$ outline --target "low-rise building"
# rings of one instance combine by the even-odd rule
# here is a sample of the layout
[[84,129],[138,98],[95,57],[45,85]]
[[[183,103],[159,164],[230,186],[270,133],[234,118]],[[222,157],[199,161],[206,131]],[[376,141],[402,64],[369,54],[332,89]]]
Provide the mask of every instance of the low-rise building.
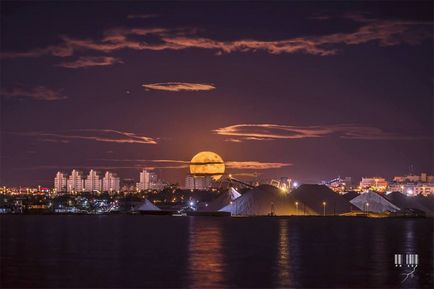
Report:
[[327,186],[334,191],[339,193],[343,193],[348,191],[352,189],[352,179],[351,177],[347,177],[341,178],[342,177],[338,177],[336,178],[328,181],[324,181],[320,183],[323,185],[325,185]]
[[401,183],[412,182],[416,182],[414,183],[421,182],[434,182],[434,176],[426,174],[427,173],[422,173],[419,175],[414,175],[400,176],[396,176],[393,178],[393,182]]
[[363,177],[361,181],[359,186],[361,191],[370,191],[385,192],[388,186],[388,183],[384,178],[380,177]]
[[394,183],[390,183],[388,187],[388,191],[393,192],[400,192],[409,196],[413,196],[421,194],[425,196],[429,195],[434,194],[434,182],[422,182],[414,183],[410,182],[406,183],[392,182]]

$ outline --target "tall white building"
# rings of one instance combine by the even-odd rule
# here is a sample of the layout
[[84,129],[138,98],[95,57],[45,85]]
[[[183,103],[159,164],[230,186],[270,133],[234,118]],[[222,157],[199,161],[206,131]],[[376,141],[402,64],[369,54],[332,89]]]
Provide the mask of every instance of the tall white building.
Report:
[[96,171],[92,170],[91,169],[84,183],[85,185],[85,191],[89,192],[96,191],[101,191],[102,187],[102,180],[100,176]]
[[150,172],[149,179],[149,188],[152,189],[158,189],[159,185],[158,184],[158,175],[154,172]]
[[136,185],[138,191],[141,191],[151,189],[156,189],[157,187],[158,181],[158,177],[156,173],[147,171],[148,170],[143,170],[140,172],[139,181]]
[[104,175],[102,183],[103,185],[103,191],[111,192],[114,191],[119,191],[120,189],[120,178],[114,173],[112,173],[108,171],[106,171],[105,175]]
[[66,192],[67,190],[67,176],[65,173],[58,171],[54,179],[54,187],[56,192]]
[[82,192],[84,188],[84,183],[82,175],[82,172],[78,171],[74,169],[69,177],[67,181],[67,192]]
[[212,184],[212,180],[210,176],[199,176],[187,175],[185,181],[185,187],[186,189],[195,190],[206,190],[210,188]]

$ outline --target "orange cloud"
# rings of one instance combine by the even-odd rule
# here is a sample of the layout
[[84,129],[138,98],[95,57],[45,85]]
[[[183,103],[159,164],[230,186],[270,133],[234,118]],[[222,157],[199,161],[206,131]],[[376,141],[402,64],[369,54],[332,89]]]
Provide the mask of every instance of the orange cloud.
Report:
[[210,84],[192,83],[178,82],[168,82],[164,83],[160,83],[144,84],[142,86],[148,89],[155,90],[172,91],[176,92],[181,91],[202,91],[213,90],[216,88],[214,85]]
[[[155,159],[156,160],[148,159],[96,159],[96,161],[118,162],[127,163],[136,163],[136,166],[141,166],[146,165],[150,167],[161,168],[171,168],[184,169],[189,167],[190,161],[181,160],[177,160]],[[250,161],[226,161],[225,164],[227,168],[234,169],[257,170],[276,169],[291,166],[291,163],[272,162]],[[165,165],[160,165],[161,162]]]
[[83,140],[103,142],[118,143],[141,144],[158,144],[155,138],[144,136],[129,132],[126,132],[108,129],[79,129],[66,132],[62,133],[42,132],[33,132],[15,133],[13,134],[28,136],[35,136],[40,138],[38,139],[42,141],[61,142],[68,142],[71,140]]
[[290,166],[292,165],[291,163],[271,162],[249,161],[229,161],[224,164],[228,167],[226,168],[235,169],[239,169],[258,170],[277,169]]
[[76,60],[71,62],[64,62],[56,65],[56,66],[73,69],[86,67],[101,66],[106,66],[113,65],[119,63],[123,63],[123,61],[117,58],[105,56],[106,57],[80,57]]
[[[139,28],[117,28],[106,31],[101,39],[76,39],[69,37],[62,37],[63,42],[55,46],[23,52],[7,52],[1,54],[2,58],[29,57],[36,57],[44,55],[50,55],[60,57],[71,56],[75,51],[89,50],[107,53],[123,49],[142,50],[179,50],[193,48],[215,50],[220,53],[264,51],[273,54],[284,54],[301,53],[322,56],[337,54],[339,45],[358,45],[371,42],[377,42],[381,46],[391,46],[404,43],[409,44],[419,44],[422,40],[432,37],[431,31],[424,28],[433,23],[409,21],[372,19],[361,16],[346,16],[346,18],[360,24],[359,28],[352,32],[346,33],[336,33],[319,36],[311,36],[295,37],[271,41],[267,41],[255,39],[240,39],[232,41],[222,41],[198,36],[197,30],[191,29]],[[144,41],[139,37],[152,36],[156,41]]]
[[363,126],[351,125],[352,124],[321,126],[299,126],[289,125],[267,124],[239,124],[215,129],[213,132],[220,135],[229,136],[232,137],[225,141],[238,142],[253,140],[266,140],[289,139],[293,139],[316,138],[336,135],[341,138],[350,139],[379,140],[400,140],[423,139],[432,139],[428,137],[406,136],[385,132],[379,128]]
[[66,98],[68,97],[62,94],[61,90],[54,90],[44,86],[37,86],[39,87],[28,88],[20,87],[16,87],[8,89],[0,89],[0,96],[10,98],[19,97],[30,98],[34,100],[43,101],[52,101],[68,99]]

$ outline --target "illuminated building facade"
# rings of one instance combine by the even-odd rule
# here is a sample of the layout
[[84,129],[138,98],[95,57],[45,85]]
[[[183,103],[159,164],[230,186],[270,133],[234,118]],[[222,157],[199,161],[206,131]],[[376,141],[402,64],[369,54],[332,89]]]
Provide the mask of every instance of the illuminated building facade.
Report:
[[78,171],[74,169],[75,170],[72,170],[71,174],[68,178],[67,183],[67,192],[82,192],[84,188],[84,183],[82,175],[82,172]]
[[107,171],[106,172],[102,181],[103,187],[103,191],[108,192],[119,191],[120,189],[120,178],[114,173]]
[[140,173],[139,177],[139,181],[137,184],[137,190],[140,191],[148,190],[150,187],[150,172],[146,170],[142,170]]
[[92,170],[91,169],[85,181],[85,191],[89,192],[96,191],[101,191],[102,187],[102,181],[100,176],[96,171]]
[[405,176],[396,176],[393,178],[393,182],[390,183],[388,187],[388,191],[393,192],[400,192],[409,196],[413,196],[421,194],[426,196],[429,195],[434,194],[434,176],[425,174],[424,172],[419,175],[413,175],[413,174]]
[[396,176],[393,178],[393,182],[400,183],[413,182],[417,183],[418,182],[434,182],[434,176],[430,175],[425,174],[427,173],[422,173],[419,175],[414,175],[400,176]]
[[67,176],[65,173],[58,171],[54,179],[54,188],[56,192],[66,192],[67,190]]
[[185,188],[191,190],[205,190],[209,189],[212,185],[212,178],[209,176],[199,176],[187,175],[185,179]]
[[426,196],[433,194],[434,194],[434,182],[429,182],[407,183],[402,183],[392,182],[394,183],[390,183],[388,187],[388,191],[393,192],[400,192],[409,196],[415,196],[420,194]]
[[370,191],[385,192],[388,186],[388,182],[383,178],[379,177],[371,177],[367,178],[362,178],[361,182],[360,183],[360,190],[363,191]]

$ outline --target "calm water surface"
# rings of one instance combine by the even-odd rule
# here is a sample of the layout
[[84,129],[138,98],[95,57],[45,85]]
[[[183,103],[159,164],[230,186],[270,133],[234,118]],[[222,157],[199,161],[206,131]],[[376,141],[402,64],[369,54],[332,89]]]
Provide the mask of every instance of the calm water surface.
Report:
[[[328,287],[351,288],[433,288],[433,219],[374,219],[352,218],[234,218],[200,217],[137,216],[129,215],[93,216],[26,215],[17,216],[0,216],[1,234],[1,287],[81,288],[85,287],[186,288],[281,288],[285,287],[324,288]],[[401,283],[408,268],[395,268],[394,254],[414,253],[419,255],[419,264],[413,277]]]

